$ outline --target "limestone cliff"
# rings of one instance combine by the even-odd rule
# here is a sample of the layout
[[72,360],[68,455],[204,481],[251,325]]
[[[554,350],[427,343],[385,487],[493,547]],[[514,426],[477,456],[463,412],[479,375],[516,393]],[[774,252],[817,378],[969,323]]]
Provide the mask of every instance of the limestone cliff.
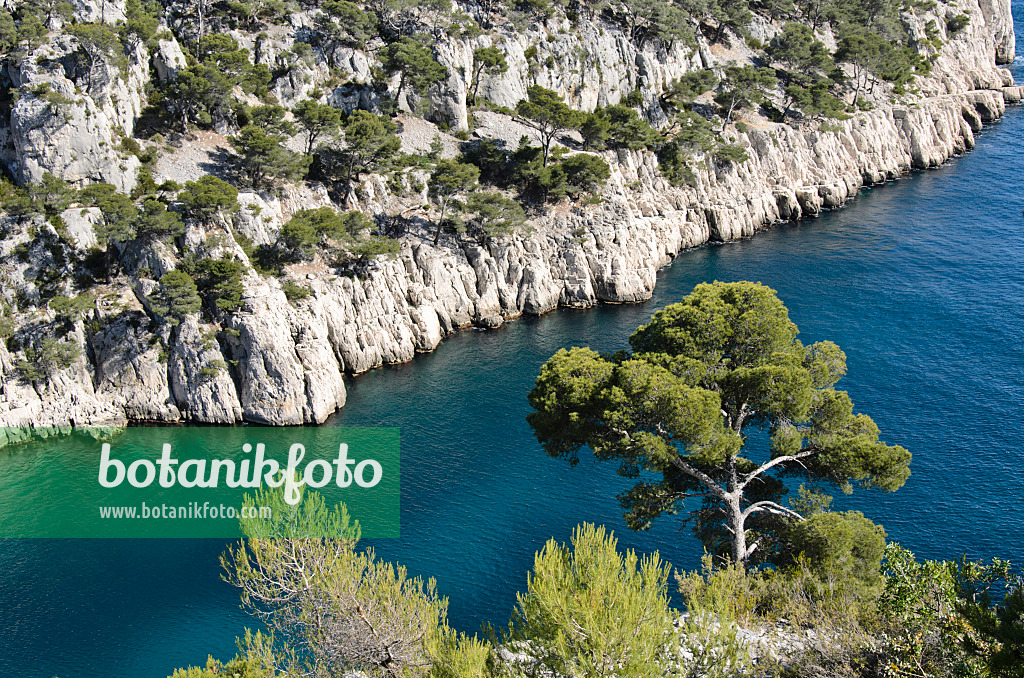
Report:
[[[747,162],[701,165],[692,186],[673,187],[659,174],[657,159],[647,151],[605,152],[613,171],[598,204],[560,204],[531,219],[532,235],[477,245],[445,237],[436,248],[419,186],[399,195],[380,177],[370,177],[358,191],[365,211],[411,215],[399,257],[381,260],[362,277],[349,277],[315,264],[289,272],[310,289],[308,297],[289,301],[278,280],[248,273],[241,310],[211,324],[193,316],[173,329],[152,324],[146,304],[159,273],[174,266],[173,257],[149,250],[129,286],[116,281],[100,286],[97,308],[69,334],[82,349],[74,364],[44,380],[26,383],[15,368],[19,357],[0,344],[0,423],[8,426],[118,423],[133,420],[229,423],[240,420],[279,425],[322,422],[346,401],[344,376],[412,358],[463,326],[497,327],[506,318],[604,302],[634,302],[650,298],[658,271],[680,251],[710,242],[744,238],[777,222],[812,216],[854,197],[861,186],[890,180],[912,169],[927,169],[971,148],[981,124],[998,119],[1023,94],[1000,64],[1013,56],[1014,40],[1008,0],[958,0],[943,7],[970,15],[970,25],[958,35],[947,35],[944,21],[938,26],[945,44],[929,78],[920,80],[917,95],[876,97],[875,108],[826,125],[786,125],[753,116],[727,132],[749,155]],[[504,35],[510,71],[482,82],[480,91],[496,104],[513,106],[533,82],[557,90],[581,110],[614,103],[639,86],[654,120],[658,118],[657,96],[669,81],[691,70],[749,56],[739,40],[730,51],[701,42],[697,50],[638,48],[621,33],[596,23],[579,31],[560,31],[558,26]],[[47,82],[76,102],[60,121],[36,98],[21,99],[11,114],[9,165],[17,176],[37,178],[43,169],[71,180],[101,177],[117,185],[133,184],[135,168],[98,149],[115,125],[130,135],[149,65],[143,54],[130,61],[116,91],[105,87],[100,95],[76,94],[55,65],[75,45],[56,42],[16,76],[30,82]],[[216,229],[241,234],[256,244],[272,242],[288,216],[300,208],[331,204],[322,188],[291,186],[278,193],[241,193],[241,215]],[[435,50],[451,75],[427,97],[434,119],[465,130],[467,78],[473,50],[493,37],[443,41]],[[32,300],[36,272],[56,265],[53,245],[21,235],[4,240],[5,294]],[[372,96],[357,84],[371,78],[366,54],[348,48],[321,57],[348,70],[354,81],[328,95],[337,106],[373,106]],[[185,141],[181,151],[156,165],[155,180],[192,178],[220,142],[214,135]],[[475,135],[514,142],[533,132],[501,113],[476,112]],[[316,62],[307,71],[274,81],[277,97],[289,106],[318,85]],[[43,308],[19,319],[25,344],[53,332],[61,322]],[[63,220],[83,251],[89,247],[89,213],[72,208]],[[153,65],[162,79],[180,62],[178,45],[164,41]],[[424,121],[405,116],[403,140],[408,148],[424,146]],[[256,53],[268,62],[289,45],[295,33],[286,31]],[[210,234],[193,223],[185,237],[189,249],[202,249]],[[779,27],[763,20],[750,28],[754,36],[767,41]],[[299,31],[309,17],[295,15],[292,28]],[[456,141],[431,127],[450,150]]]

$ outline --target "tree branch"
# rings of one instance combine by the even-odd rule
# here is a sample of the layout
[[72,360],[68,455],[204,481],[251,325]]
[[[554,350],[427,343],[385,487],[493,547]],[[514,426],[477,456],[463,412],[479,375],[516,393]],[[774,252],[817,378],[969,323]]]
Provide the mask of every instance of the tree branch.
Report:
[[754,503],[745,509],[741,515],[744,519],[757,512],[766,511],[774,514],[797,519],[801,521],[805,519],[801,514],[791,509],[767,500]]
[[706,474],[683,460],[679,455],[672,457],[671,462],[676,468],[699,481],[714,495],[718,498],[725,498],[726,492],[720,487],[716,481]]
[[816,448],[805,448],[795,454],[777,457],[762,465],[753,471],[744,475],[742,481],[737,485],[740,490],[744,489],[752,480],[774,467],[782,464],[800,460],[813,455],[820,451]]

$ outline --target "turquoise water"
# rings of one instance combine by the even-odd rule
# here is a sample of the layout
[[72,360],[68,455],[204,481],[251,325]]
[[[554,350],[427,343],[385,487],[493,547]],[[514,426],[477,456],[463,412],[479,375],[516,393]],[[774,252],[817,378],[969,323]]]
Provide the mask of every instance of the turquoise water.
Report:
[[[612,468],[584,461],[576,468],[544,456],[525,423],[526,397],[541,363],[562,346],[590,345],[602,351],[624,347],[627,335],[656,309],[679,299],[700,281],[751,279],[773,286],[788,306],[805,342],[831,338],[848,354],[849,375],[842,383],[860,410],[873,416],[888,442],[902,444],[914,452],[913,476],[896,495],[860,492],[839,502],[840,507],[860,509],[920,556],[940,557],[1000,555],[1024,564],[1020,505],[1024,499],[1024,425],[1020,417],[1024,378],[1024,110],[1017,108],[979,135],[977,150],[940,168],[866,191],[849,206],[815,220],[778,228],[747,241],[688,252],[661,274],[654,299],[646,304],[560,312],[512,322],[496,332],[467,331],[449,339],[435,352],[349,381],[349,404],[330,424],[400,426],[403,449],[403,538],[372,542],[382,557],[402,562],[412,573],[437,577],[439,590],[450,598],[450,618],[457,627],[472,631],[485,621],[504,623],[537,549],[551,536],[564,541],[578,521],[595,521],[614,528],[622,545],[661,553],[679,568],[697,565],[701,546],[669,517],[645,534],[626,530],[613,496],[624,486]],[[217,558],[224,544],[215,540],[6,541],[0,544],[0,674],[28,678],[160,677],[176,666],[204,661],[207,653],[228,657],[249,618],[237,609],[237,592],[219,580]]]

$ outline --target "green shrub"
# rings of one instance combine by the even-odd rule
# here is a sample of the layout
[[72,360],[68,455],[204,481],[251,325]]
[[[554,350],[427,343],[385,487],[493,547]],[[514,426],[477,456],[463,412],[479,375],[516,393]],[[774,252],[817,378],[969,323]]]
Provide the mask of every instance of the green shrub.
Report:
[[246,268],[239,260],[225,257],[220,259],[201,259],[195,267],[198,275],[197,286],[200,291],[205,294],[215,309],[230,313],[237,311],[242,307],[241,295],[245,291],[242,282],[242,274]]
[[206,175],[195,181],[186,182],[184,188],[177,197],[182,204],[183,211],[186,216],[204,221],[211,219],[214,215],[238,212],[239,206],[237,201],[238,191],[234,186],[214,176]]
[[581,153],[567,157],[561,161],[561,167],[565,174],[565,180],[570,194],[577,196],[583,193],[589,193],[597,190],[610,178],[610,167],[604,159],[595,155]]
[[954,35],[964,30],[970,23],[970,17],[966,14],[962,13],[957,15],[949,17],[947,20],[947,30],[949,34]]
[[50,300],[49,307],[56,315],[59,319],[73,323],[82,317],[95,307],[95,300],[89,293],[82,293],[73,298],[61,295],[57,296]]
[[735,144],[723,144],[713,151],[713,159],[720,164],[726,165],[739,164],[746,162],[749,158],[745,150],[742,146]]
[[170,325],[177,325],[189,314],[197,313],[201,307],[201,302],[196,284],[192,277],[183,271],[175,269],[166,273],[160,278],[158,289],[155,296],[151,301],[152,308],[158,315],[166,317]]
[[17,366],[23,377],[28,381],[35,382],[50,378],[58,371],[72,366],[82,354],[81,348],[77,343],[62,341],[54,337],[44,337],[36,347],[28,347],[25,351],[25,359],[18,361]]
[[570,546],[550,540],[536,556],[532,573],[527,577],[527,592],[517,594],[517,605],[505,642],[528,656],[527,663],[537,662],[546,671],[565,676],[621,676],[661,678],[665,649],[673,637],[673,612],[668,606],[667,578],[670,567],[655,554],[639,557],[631,549],[623,553],[617,550],[617,540],[603,528],[585,523],[574,530]]
[[303,299],[309,296],[310,292],[310,288],[297,284],[289,279],[282,284],[282,290],[289,301],[294,301]]

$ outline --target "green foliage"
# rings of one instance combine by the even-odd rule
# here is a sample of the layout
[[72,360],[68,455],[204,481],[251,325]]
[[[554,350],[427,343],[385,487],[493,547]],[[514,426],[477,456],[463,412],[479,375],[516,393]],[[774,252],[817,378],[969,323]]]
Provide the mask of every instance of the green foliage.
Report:
[[99,241],[107,246],[129,242],[136,237],[136,227],[139,217],[139,210],[128,196],[118,193],[113,185],[104,183],[96,183],[88,186],[80,191],[79,199],[100,209],[103,220],[95,229]]
[[959,675],[955,667],[967,668],[970,658],[961,650],[962,635],[968,628],[956,610],[956,584],[951,563],[935,561],[918,562],[912,553],[896,543],[887,547],[885,554],[886,585],[878,603],[884,626],[882,638],[884,643],[879,661],[887,678],[894,678],[907,674],[944,676]]
[[273,23],[278,24],[287,22],[289,15],[295,9],[294,5],[286,0],[228,0],[226,4],[227,14],[236,19],[241,26],[253,32],[263,27],[265,23]]
[[202,63],[216,68],[235,79],[240,77],[250,68],[249,53],[245,48],[240,47],[236,40],[230,36],[223,33],[212,33],[201,38],[198,47],[198,59]]
[[790,525],[784,536],[786,543],[781,564],[785,565],[792,560],[793,554],[802,554],[811,570],[818,576],[833,575],[844,581],[855,582],[865,590],[880,590],[881,584],[880,567],[886,545],[884,528],[873,523],[858,512],[820,512]]
[[429,678],[489,678],[490,674],[491,647],[487,642],[477,637],[455,632],[443,625],[428,648],[431,664]]
[[687,160],[687,154],[678,141],[671,141],[662,145],[657,152],[659,171],[668,181],[672,186],[695,185],[696,177]]
[[[437,595],[434,582],[409,577],[405,569],[376,559],[372,550],[355,551],[358,530],[350,523],[343,506],[328,512],[316,493],[308,492],[296,507],[288,507],[278,491],[247,499],[250,505],[275,506],[271,526],[263,518],[254,525],[242,524],[246,539],[229,549],[221,559],[227,581],[240,588],[243,606],[270,629],[280,656],[291,657],[295,675],[341,675],[357,669],[372,678],[425,674],[430,650],[438,647],[437,637],[445,632],[447,600]],[[283,533],[301,536],[278,538]]]
[[464,160],[477,166],[480,171],[480,181],[498,185],[507,182],[509,158],[507,152],[490,139],[484,139],[464,153]]
[[163,104],[172,117],[180,122],[183,131],[192,122],[205,127],[234,123],[236,106],[233,91],[234,87],[239,86],[248,93],[264,96],[273,76],[265,64],[252,65],[249,60],[249,52],[228,35],[217,33],[203,36],[197,48],[198,61],[179,71],[175,79],[167,87],[164,93]]
[[285,118],[287,111],[280,105],[274,104],[270,105],[259,105],[246,109],[247,124],[255,125],[267,133],[277,135],[283,138],[293,136],[296,132],[295,126]]
[[947,31],[950,35],[954,35],[966,29],[970,22],[970,16],[966,14],[963,13],[951,16],[946,21]]
[[323,252],[325,256],[341,262],[352,261],[359,265],[364,265],[377,256],[397,254],[400,250],[398,243],[391,238],[373,234],[374,222],[362,212],[355,210],[340,214],[329,206],[315,209],[299,210],[282,228],[280,236],[282,243],[293,259],[311,259],[317,251]]
[[318,139],[323,136],[332,137],[340,132],[342,120],[341,111],[331,106],[319,103],[309,98],[300,102],[294,110],[295,118],[307,134],[307,155],[311,155]]
[[356,110],[344,121],[344,134],[345,146],[340,148],[322,149],[319,155],[319,170],[326,178],[342,182],[346,196],[351,192],[353,183],[362,173],[378,171],[386,167],[396,155],[401,146],[401,141],[395,133],[397,127],[387,116],[378,116],[366,111]]
[[280,233],[280,238],[287,249],[295,256],[301,259],[310,259],[319,248],[325,245],[328,238],[340,239],[345,232],[345,224],[337,211],[330,207],[313,208],[297,211],[283,226]]
[[399,85],[395,95],[396,101],[400,101],[402,92],[408,84],[416,94],[422,94],[429,87],[444,78],[447,73],[445,67],[438,63],[428,47],[411,38],[404,37],[397,42],[383,48],[378,54],[384,73],[389,77],[400,73]]
[[567,131],[578,128],[584,121],[584,115],[566,105],[558,94],[553,91],[534,85],[527,89],[528,99],[518,102],[516,110],[523,122],[534,129],[541,135],[543,154],[542,166],[547,166],[552,140]]
[[592,113],[584,114],[579,130],[583,138],[585,148],[596,150],[602,150],[606,148],[609,136],[611,124],[607,116],[601,114],[601,110],[599,109]]
[[282,285],[282,290],[289,301],[295,301],[303,299],[309,296],[310,292],[309,288],[298,284],[290,280],[286,280]]
[[128,0],[125,5],[125,11],[126,21],[120,26],[121,39],[129,45],[131,49],[135,49],[140,43],[151,49],[154,47],[162,13],[162,8],[158,2],[148,2],[144,3],[140,0]]
[[189,123],[196,123],[208,127],[219,121],[230,121],[233,117],[233,95],[234,79],[214,65],[198,64],[180,70],[172,83],[167,88],[164,99],[164,103],[170,115],[181,123],[183,131]]
[[[778,474],[782,473],[852,491],[852,483],[893,492],[908,478],[909,452],[879,441],[879,430],[867,415],[855,414],[849,396],[833,387],[845,372],[845,355],[830,341],[806,346],[796,340],[797,329],[772,289],[750,282],[701,284],[684,300],[661,311],[629,338],[632,352],[603,357],[588,349],[561,350],[546,363],[529,398],[534,411],[527,418],[548,454],[576,463],[581,449],[590,449],[598,460],[618,460],[619,474],[638,482],[620,497],[629,527],[645,530],[660,514],[681,512],[687,494],[705,497],[700,507],[691,509],[695,531],[713,553],[731,553],[734,562],[746,563],[755,555],[759,539],[777,533],[779,519],[798,520],[803,517],[778,503],[787,491]],[[748,439],[744,432],[751,424],[771,431],[770,447],[757,457],[744,454]],[[636,479],[641,470],[661,474],[660,482]]]
[[711,42],[721,42],[725,39],[727,30],[732,32],[742,37],[745,31],[745,27],[752,21],[753,16],[749,9],[749,3],[745,0],[713,0],[707,4],[709,16],[718,24],[711,38]]
[[583,153],[579,153],[564,158],[560,164],[562,170],[565,174],[565,179],[568,193],[575,197],[581,194],[594,192],[602,186],[610,176],[610,165],[600,156]]
[[447,210],[456,202],[456,196],[468,192],[477,184],[480,174],[479,169],[474,165],[455,160],[444,159],[439,161],[431,174],[428,184],[430,196],[438,203],[441,209],[432,244],[437,245],[439,241]]
[[789,103],[798,107],[808,116],[822,116],[843,119],[850,117],[844,113],[846,107],[843,101],[832,95],[827,82],[819,80],[810,84],[795,81],[785,87],[785,92]]
[[273,183],[272,178],[297,179],[305,174],[309,166],[310,159],[288,150],[283,145],[284,138],[280,135],[263,129],[250,123],[244,127],[234,136],[228,138],[228,142],[237,154],[236,163],[240,178],[256,189],[269,187]]
[[517,201],[507,198],[495,191],[475,191],[468,197],[466,210],[474,215],[470,221],[467,229],[470,235],[483,246],[493,240],[512,235],[522,227],[526,219],[525,211]]
[[245,268],[241,261],[225,256],[220,259],[203,259],[196,263],[197,287],[207,298],[211,306],[218,311],[229,313],[237,312],[242,306],[241,296],[244,291],[242,278]]
[[1024,648],[1024,610],[1019,578],[1013,585],[1008,562],[996,559],[989,563],[970,561],[963,557],[956,561],[917,561],[912,553],[897,544],[888,546],[885,553],[885,588],[878,602],[883,621],[882,636],[883,644],[877,660],[885,676],[893,678],[910,674],[936,676],[988,676],[992,678],[1018,678],[1021,674],[1020,656]]
[[95,308],[95,299],[89,293],[83,293],[71,298],[61,295],[55,296],[49,303],[49,307],[55,314],[57,318],[69,323],[73,323],[80,319]]
[[164,317],[170,325],[178,325],[188,315],[196,313],[200,310],[201,304],[196,283],[189,274],[177,269],[166,272],[160,279],[158,289],[155,296],[150,301],[154,312]]
[[724,120],[722,130],[732,121],[733,114],[736,110],[753,107],[764,101],[768,90],[772,89],[776,86],[777,81],[773,71],[768,68],[758,68],[751,65],[731,66],[726,68],[723,80],[724,88],[716,95],[715,100],[721,108]]
[[772,41],[767,50],[768,56],[775,61],[777,61],[806,75],[810,75],[820,72],[828,72],[833,65],[829,52],[825,45],[815,38],[813,31],[806,25],[793,22],[788,22],[782,26],[782,30]]
[[712,155],[716,162],[723,164],[740,164],[747,161],[749,157],[745,150],[742,146],[735,144],[722,144],[714,150]]
[[240,207],[237,200],[238,190],[230,184],[212,175],[206,175],[195,181],[186,182],[184,188],[177,197],[182,204],[183,211],[186,216],[203,221],[208,221],[218,214],[227,214],[237,212]]
[[[1021,678],[1024,674],[1024,580],[1019,575],[1013,583],[1009,581],[1009,564],[1002,561],[995,561],[990,565],[971,563],[963,559],[957,564],[956,577],[958,588],[958,611],[970,625],[973,633],[964,634],[960,644],[970,656],[980,660],[993,678]],[[993,602],[1000,589],[1005,590],[1005,595],[1001,602]]]
[[209,657],[204,667],[191,667],[175,670],[169,678],[276,678],[281,675],[275,668],[277,661],[272,652],[272,640],[258,632],[254,635],[248,630],[243,644],[246,654],[240,655],[225,663]]
[[52,217],[66,210],[69,206],[78,196],[78,191],[73,188],[65,181],[47,171],[42,174],[41,183],[28,186],[29,194],[34,202],[41,207],[46,215]]
[[17,327],[16,320],[14,316],[14,311],[6,301],[0,301],[0,339],[6,340],[13,336]]
[[99,62],[104,61],[118,67],[124,66],[126,61],[122,52],[122,46],[116,31],[105,23],[78,23],[66,26],[65,31],[77,40],[79,47],[75,54],[86,69],[87,83],[86,92],[91,93],[95,68]]
[[641,48],[649,41],[654,40],[670,45],[678,39],[688,44],[694,44],[694,35],[690,27],[689,16],[684,9],[671,2],[664,0],[633,0],[629,2],[612,2],[605,5],[609,15],[618,21],[632,40]]
[[45,43],[48,30],[46,25],[51,17],[65,17],[69,6],[63,2],[54,2],[47,0],[42,0],[38,3],[26,2],[13,4],[11,14],[5,8],[1,14],[10,17],[10,22],[0,22],[4,31],[3,40],[4,53],[20,58]]
[[27,381],[36,382],[47,380],[61,370],[71,367],[82,355],[81,346],[71,341],[62,341],[55,337],[43,337],[35,347],[29,347],[25,349],[25,359],[18,361],[17,366],[19,371]]
[[357,4],[343,0],[329,0],[321,5],[321,11],[313,20],[318,33],[317,39],[321,46],[328,47],[336,45],[362,49],[368,41],[377,34],[377,21],[375,15],[363,11]]
[[399,254],[401,250],[399,242],[392,238],[376,234],[372,234],[366,238],[353,239],[348,245],[348,250],[352,258],[357,265],[365,265],[370,261],[380,256],[393,256]]
[[183,234],[185,227],[177,213],[169,211],[164,203],[152,198],[147,198],[143,203],[135,223],[136,237],[140,239],[146,238],[156,240],[168,241]]
[[475,49],[473,53],[473,61],[469,101],[475,102],[477,96],[481,74],[492,76],[504,73],[508,70],[505,52],[497,47],[489,46]]
[[584,115],[580,130],[588,147],[600,150],[607,148],[635,150],[653,147],[660,137],[646,120],[642,119],[634,109],[624,105],[612,105],[597,110],[593,113]]
[[[527,578],[527,592],[517,595],[517,606],[504,643],[527,655],[527,663],[537,662],[553,675],[574,676],[600,676],[609,675],[660,678],[664,671],[659,665],[673,634],[673,613],[669,608],[666,582],[670,567],[655,554],[641,558],[631,550],[622,553],[617,550],[617,540],[602,527],[584,524],[574,530],[570,547],[551,539],[536,556],[532,573]],[[531,669],[527,666],[517,670],[528,673]]]

